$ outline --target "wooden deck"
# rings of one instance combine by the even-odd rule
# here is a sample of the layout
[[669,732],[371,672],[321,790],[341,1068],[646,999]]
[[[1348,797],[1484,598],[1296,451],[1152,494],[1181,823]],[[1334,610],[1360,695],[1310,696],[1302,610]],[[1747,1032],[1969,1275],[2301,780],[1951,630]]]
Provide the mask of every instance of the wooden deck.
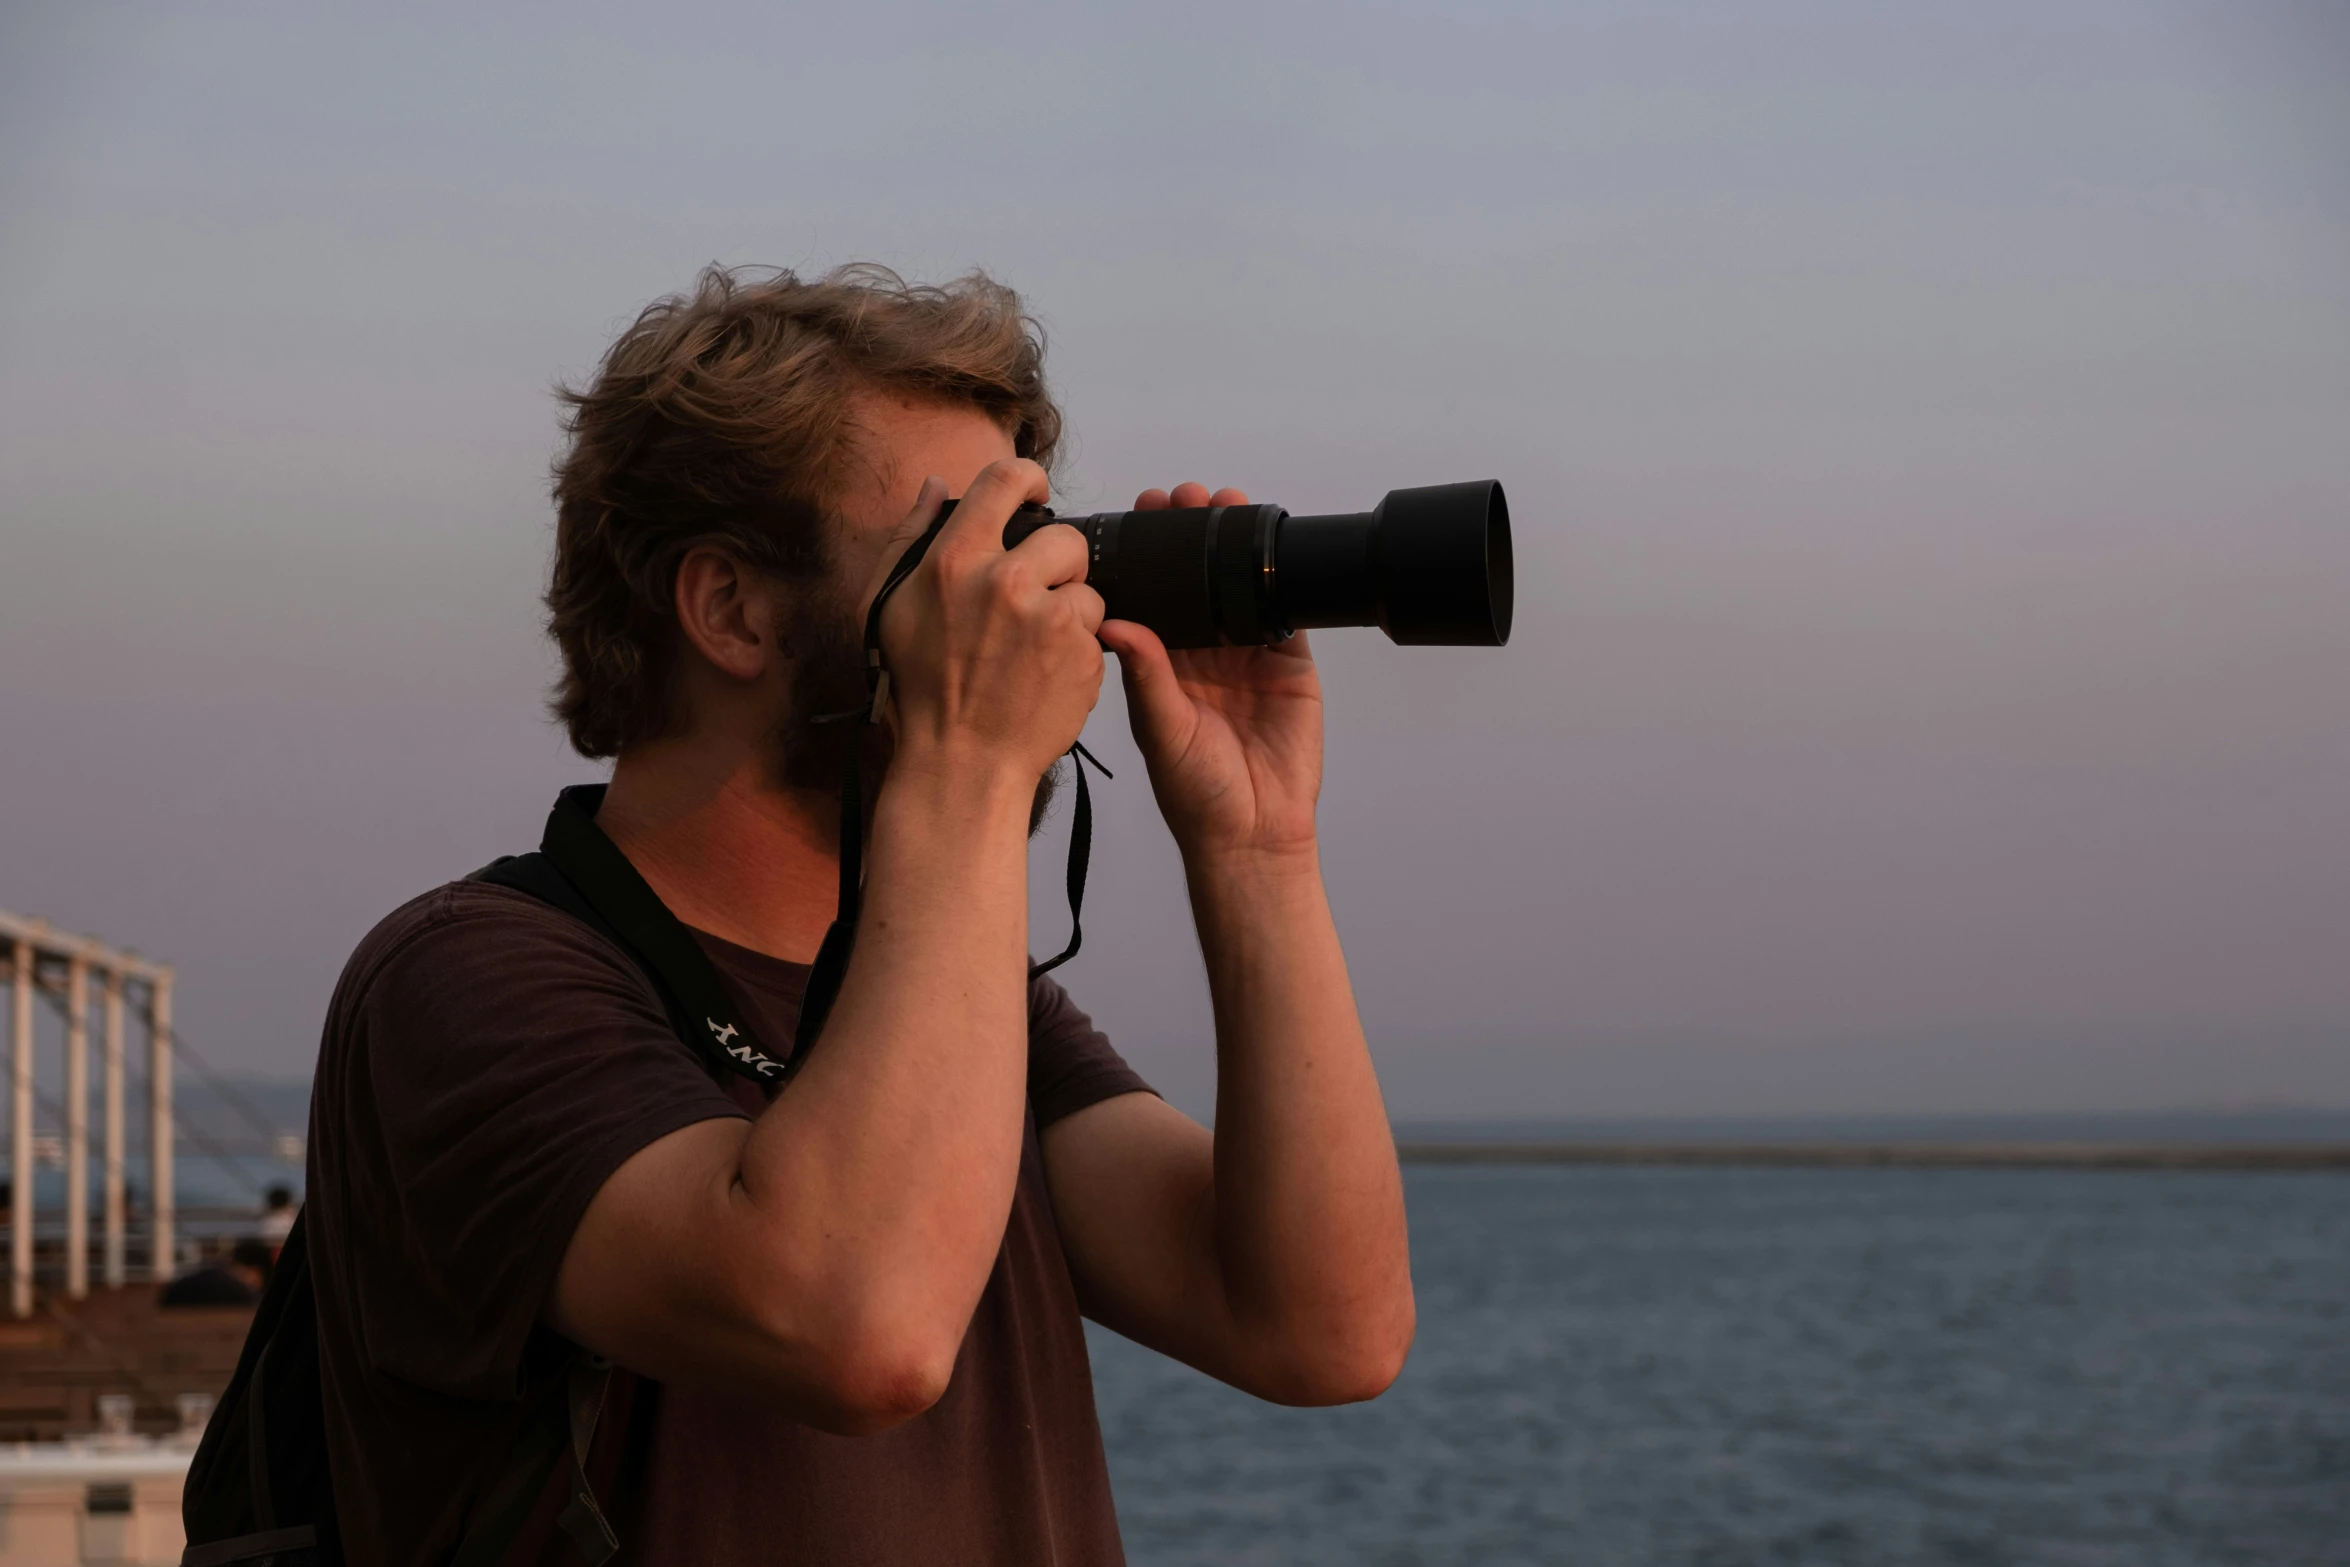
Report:
[[253,1311],[246,1307],[159,1308],[154,1286],[139,1283],[118,1290],[96,1289],[83,1301],[70,1302],[43,1290],[29,1319],[0,1318],[0,1441],[51,1441],[97,1428],[96,1399],[102,1393],[127,1393],[135,1399],[134,1429],[147,1434],[167,1434],[180,1428],[179,1396],[194,1392],[218,1397],[233,1371]]

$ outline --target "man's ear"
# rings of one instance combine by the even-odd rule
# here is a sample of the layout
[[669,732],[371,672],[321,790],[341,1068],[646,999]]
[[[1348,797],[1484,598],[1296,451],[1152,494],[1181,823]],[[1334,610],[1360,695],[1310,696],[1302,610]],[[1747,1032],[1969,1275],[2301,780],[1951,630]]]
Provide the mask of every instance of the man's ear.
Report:
[[674,608],[687,644],[719,672],[742,682],[756,681],[767,673],[776,652],[773,630],[777,610],[769,583],[723,551],[713,546],[697,546],[682,559],[676,578]]

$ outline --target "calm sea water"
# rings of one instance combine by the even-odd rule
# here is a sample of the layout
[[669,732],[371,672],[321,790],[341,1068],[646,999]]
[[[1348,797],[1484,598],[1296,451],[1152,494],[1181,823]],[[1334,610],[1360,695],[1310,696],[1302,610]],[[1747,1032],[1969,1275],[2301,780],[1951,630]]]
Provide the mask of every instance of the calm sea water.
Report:
[[1971,1564],[2350,1564],[2350,1174],[1417,1167],[1408,1172],[1421,1329],[1409,1369],[1381,1401],[1335,1412],[1273,1410],[1101,1332],[1092,1338],[1100,1405],[1128,1551],[1135,1567],[1223,1564]]

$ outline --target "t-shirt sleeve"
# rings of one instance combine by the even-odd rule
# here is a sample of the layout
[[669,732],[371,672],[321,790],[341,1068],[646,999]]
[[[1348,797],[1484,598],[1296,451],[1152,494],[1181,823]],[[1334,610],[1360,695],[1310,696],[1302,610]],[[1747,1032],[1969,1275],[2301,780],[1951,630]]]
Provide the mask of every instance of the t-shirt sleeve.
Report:
[[1030,983],[1030,1036],[1028,1094],[1036,1126],[1040,1132],[1052,1123],[1109,1098],[1136,1092],[1155,1092],[1117,1053],[1106,1036],[1050,976],[1039,976]]
[[585,1207],[615,1169],[644,1146],[690,1123],[744,1114],[674,1033],[643,975],[623,953],[575,919],[510,890],[473,884],[446,889],[429,917],[379,963],[350,1002],[353,1050],[346,1092],[371,1102],[343,1107],[350,1120],[374,1131],[374,1234],[349,1236],[363,1348],[375,1369],[435,1390],[467,1397],[509,1397],[518,1387],[524,1350]]

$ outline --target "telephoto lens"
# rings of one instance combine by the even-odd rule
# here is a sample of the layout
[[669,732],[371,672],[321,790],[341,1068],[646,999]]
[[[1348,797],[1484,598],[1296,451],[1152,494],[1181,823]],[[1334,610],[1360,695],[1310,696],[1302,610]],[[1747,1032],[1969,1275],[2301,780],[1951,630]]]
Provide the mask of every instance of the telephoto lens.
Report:
[[1377,625],[1401,645],[1502,646],[1512,629],[1513,571],[1507,506],[1498,481],[1393,490],[1369,513],[1293,516],[1275,504],[1117,512],[1061,517],[1044,508],[1023,508],[1005,527],[1007,549],[1043,526],[1065,523],[1085,534],[1090,548],[1088,581],[1104,596],[1107,616],[1146,624],[1171,648],[1270,645],[1311,628]]

